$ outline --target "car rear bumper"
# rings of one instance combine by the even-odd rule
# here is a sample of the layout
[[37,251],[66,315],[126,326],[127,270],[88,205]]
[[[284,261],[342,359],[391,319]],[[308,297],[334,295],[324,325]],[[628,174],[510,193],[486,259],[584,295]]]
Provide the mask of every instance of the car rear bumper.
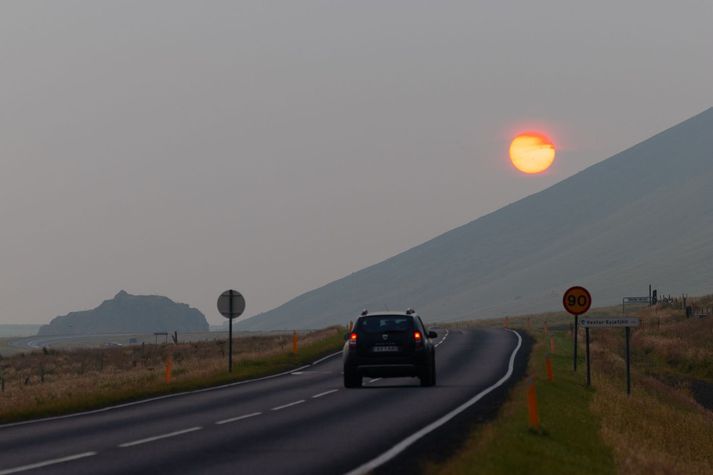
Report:
[[344,362],[344,370],[368,377],[391,377],[414,376],[420,376],[428,366],[429,362],[429,353],[426,351],[420,351],[414,354],[406,356],[363,356],[350,352],[346,352]]
[[385,364],[375,365],[366,364],[353,367],[358,375],[369,377],[393,377],[418,376],[422,374],[424,370],[424,366],[412,364]]

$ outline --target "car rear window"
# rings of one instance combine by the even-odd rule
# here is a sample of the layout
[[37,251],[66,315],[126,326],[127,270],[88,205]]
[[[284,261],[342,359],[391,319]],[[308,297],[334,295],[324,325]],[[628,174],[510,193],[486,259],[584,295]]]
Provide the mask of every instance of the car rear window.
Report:
[[409,331],[412,327],[412,317],[393,315],[374,315],[360,318],[357,324],[358,329],[367,333],[380,333],[394,331]]

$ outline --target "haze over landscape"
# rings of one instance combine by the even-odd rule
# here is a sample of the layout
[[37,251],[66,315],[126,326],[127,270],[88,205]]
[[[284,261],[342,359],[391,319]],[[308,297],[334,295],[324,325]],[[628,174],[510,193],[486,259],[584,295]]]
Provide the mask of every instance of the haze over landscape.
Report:
[[625,296],[648,295],[647,283],[653,283],[669,293],[702,294],[713,291],[713,240],[713,107],[701,114],[549,188],[380,263],[297,298],[280,307],[238,326],[243,329],[288,328],[318,328],[351,320],[363,306],[372,309],[401,308],[412,305],[431,321],[447,321],[520,314],[559,309],[562,290],[577,284],[586,286],[594,294],[598,306],[617,304]]
[[[215,309],[216,296],[226,288],[237,288],[248,298],[247,316],[269,311],[298,296],[347,275],[329,287],[331,294],[310,294],[244,325],[306,327],[339,320],[363,306],[415,306],[426,315],[446,319],[551,308],[563,286],[576,282],[593,286],[596,303],[612,303],[622,294],[646,290],[644,276],[667,292],[710,290],[711,270],[698,263],[710,261],[713,70],[713,7],[706,1],[602,3],[574,6],[566,1],[480,5],[457,2],[291,2],[278,5],[261,2],[4,2],[0,9],[0,105],[0,213],[3,231],[0,282],[0,323],[44,323],[58,315],[92,308],[120,292],[163,295],[199,309],[212,324],[224,322]],[[559,150],[553,167],[541,175],[523,176],[508,163],[507,148],[514,133],[532,128],[547,130]],[[622,153],[615,154],[703,111],[701,115]],[[389,289],[395,278],[406,286],[397,293]]]

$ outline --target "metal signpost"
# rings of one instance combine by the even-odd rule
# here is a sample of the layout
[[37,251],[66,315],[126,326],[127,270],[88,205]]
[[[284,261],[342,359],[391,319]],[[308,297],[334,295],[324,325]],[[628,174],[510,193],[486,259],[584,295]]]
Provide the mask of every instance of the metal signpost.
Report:
[[640,326],[640,318],[625,317],[615,318],[583,318],[581,324],[586,330],[587,375],[587,386],[591,386],[591,368],[589,352],[590,341],[589,336],[589,328],[602,328],[625,327],[626,349],[626,364],[627,386],[627,395],[631,394],[630,356],[630,328]]
[[575,286],[568,289],[563,296],[563,305],[566,311],[575,316],[573,343],[574,350],[573,353],[573,368],[576,373],[577,367],[577,353],[578,317],[588,311],[591,306],[592,301],[591,294],[583,287],[579,286]]
[[244,312],[246,304],[244,297],[238,292],[231,289],[222,293],[218,299],[217,306],[220,314],[229,319],[229,344],[228,367],[228,371],[232,373],[232,345],[233,341],[232,328],[233,319],[239,317]]

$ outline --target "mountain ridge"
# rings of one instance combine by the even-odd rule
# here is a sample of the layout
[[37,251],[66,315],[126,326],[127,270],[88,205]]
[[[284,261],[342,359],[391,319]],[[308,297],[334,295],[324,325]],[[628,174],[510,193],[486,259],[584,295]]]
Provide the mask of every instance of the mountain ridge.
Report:
[[[713,248],[696,235],[713,236],[713,120],[713,107],[692,117],[547,188],[512,203],[385,260],[303,294],[270,311],[239,323],[239,329],[304,328],[349,321],[362,307],[415,307],[431,320],[450,320],[491,317],[503,314],[557,309],[563,288],[574,283],[586,284],[593,290],[595,305],[610,304],[653,281],[668,291],[705,291],[713,280],[713,273],[707,268],[687,277],[679,268],[695,264],[697,258],[713,258]],[[683,233],[691,219],[700,220],[698,233]]]

